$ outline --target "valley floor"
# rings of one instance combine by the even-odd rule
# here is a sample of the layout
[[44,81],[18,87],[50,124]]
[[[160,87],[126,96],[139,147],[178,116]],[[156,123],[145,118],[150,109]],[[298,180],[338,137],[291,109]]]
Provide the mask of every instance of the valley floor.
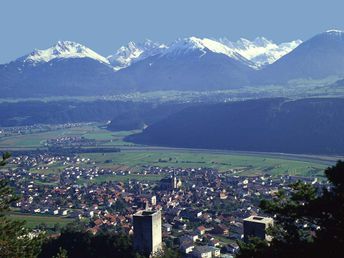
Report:
[[[84,177],[76,180],[81,185],[92,183],[98,184],[111,181],[124,182],[141,179],[147,182],[157,182],[167,175],[159,174],[151,174],[143,175],[142,172],[150,166],[165,168],[180,168],[191,169],[206,168],[215,169],[222,173],[230,173],[234,175],[250,177],[267,175],[271,175],[275,177],[288,175],[301,178],[321,177],[325,168],[333,164],[342,157],[285,154],[279,153],[267,153],[178,148],[168,148],[137,145],[126,142],[122,138],[138,131],[111,132],[105,129],[104,124],[94,123],[85,124],[48,125],[37,125],[28,127],[2,128],[0,139],[0,150],[12,152],[14,157],[22,155],[33,156],[43,153],[44,159],[33,165],[25,163],[25,167],[31,172],[36,184],[49,186],[58,185],[64,170],[70,166],[70,161],[63,160],[63,155],[49,154],[50,148],[59,147],[62,143],[65,151],[73,150],[76,165],[82,168],[104,170],[108,169],[119,172],[115,174],[101,174],[96,177]],[[62,216],[36,215],[15,212],[9,216],[14,219],[27,220],[30,227],[34,227],[42,223],[52,225],[56,223],[64,224],[71,220]],[[19,165],[9,163],[8,168],[17,169]],[[111,152],[110,148],[119,148],[120,152]],[[80,151],[87,149],[87,153]],[[120,171],[132,171],[125,173]]]

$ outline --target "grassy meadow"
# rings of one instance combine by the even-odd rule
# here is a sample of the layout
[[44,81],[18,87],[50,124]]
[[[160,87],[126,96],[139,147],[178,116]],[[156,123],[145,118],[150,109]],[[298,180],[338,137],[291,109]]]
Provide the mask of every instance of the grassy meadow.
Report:
[[34,215],[14,212],[10,214],[9,213],[8,218],[15,220],[21,221],[25,221],[26,222],[26,226],[30,228],[34,228],[43,223],[47,225],[50,228],[54,227],[54,225],[58,223],[62,227],[73,221],[73,220],[74,219],[57,216],[43,215]]
[[118,153],[92,153],[82,154],[83,157],[89,158],[101,166],[106,160],[111,161],[111,163],[123,165],[135,171],[140,170],[142,166],[149,164],[150,165],[166,167],[192,167],[190,168],[207,167],[214,168],[220,171],[227,171],[230,169],[236,169],[241,171],[240,174],[247,175],[271,174],[276,175],[281,175],[286,174],[300,176],[316,176],[322,174],[322,171],[327,167],[325,164],[312,161],[305,161],[277,158],[273,158],[268,156],[219,154],[201,152],[199,153],[183,151],[166,151],[159,152],[147,151],[125,151]]
[[[53,130],[46,132],[34,132],[30,134],[4,136],[0,137],[0,150],[14,150],[16,149],[27,150],[39,148],[45,148],[47,139],[51,139],[66,136],[82,136],[86,138],[97,140],[97,147],[117,147],[122,148],[121,152],[109,153],[88,153],[78,154],[82,157],[89,158],[98,167],[137,171],[141,171],[143,166],[148,165],[167,167],[189,167],[193,168],[204,167],[216,168],[220,171],[227,171],[231,169],[237,169],[239,173],[247,176],[263,174],[281,175],[286,174],[300,176],[316,176],[321,175],[323,170],[332,163],[321,160],[292,157],[283,155],[275,156],[264,153],[260,154],[244,153],[235,154],[231,153],[208,151],[204,150],[200,151],[194,150],[166,148],[160,149],[156,149],[132,144],[124,141],[124,137],[139,131],[132,131],[112,132],[105,129],[102,125],[94,123],[66,129]],[[47,174],[54,173],[58,173],[65,167],[60,164],[54,164],[49,166],[49,170],[39,171],[34,169],[30,172]]]
[[112,132],[102,128],[95,124],[91,125],[87,124],[79,127],[70,128],[66,129],[62,129],[54,130],[46,132],[35,132],[28,134],[20,135],[0,136],[0,149],[3,150],[29,149],[44,148],[46,147],[46,142],[48,139],[52,139],[69,136],[71,137],[76,136],[82,136],[89,139],[95,139],[100,146],[105,145],[108,147],[115,146],[133,146],[134,144],[122,141],[124,137],[139,131],[132,131]]
[[[145,166],[149,165],[165,167],[174,167],[193,168],[204,167],[215,168],[222,172],[229,171],[235,169],[238,175],[243,175],[247,176],[269,174],[277,176],[288,174],[298,176],[322,176],[324,169],[328,166],[332,164],[330,158],[328,162],[322,159],[282,155],[276,155],[261,153],[234,153],[218,152],[203,150],[195,150],[147,147],[133,144],[124,141],[124,137],[133,133],[137,133],[137,131],[112,132],[107,130],[102,126],[98,124],[86,124],[78,127],[40,132],[34,132],[23,135],[0,136],[0,150],[33,150],[38,148],[42,149],[46,148],[46,140],[66,136],[81,136],[91,139],[95,139],[97,143],[97,148],[117,147],[121,148],[121,152],[107,153],[83,153],[78,155],[81,157],[90,158],[91,164],[84,164],[81,166],[97,166],[103,168],[110,168],[114,170],[131,170],[132,174],[99,176],[90,180],[80,179],[78,183],[100,183],[110,181],[116,181],[127,182],[128,180],[139,179],[149,182],[159,181],[164,175],[138,175],[137,172],[141,172]],[[8,215],[10,218],[27,222],[27,226],[33,228],[44,222],[50,229],[58,222],[62,227],[73,220],[71,219],[57,216],[43,215],[33,215],[14,212]],[[49,169],[43,170],[31,169],[29,172],[43,174],[59,174],[66,166],[60,162],[48,165]],[[58,185],[58,181],[49,183],[53,185]],[[37,181],[38,184],[48,184],[43,182]]]

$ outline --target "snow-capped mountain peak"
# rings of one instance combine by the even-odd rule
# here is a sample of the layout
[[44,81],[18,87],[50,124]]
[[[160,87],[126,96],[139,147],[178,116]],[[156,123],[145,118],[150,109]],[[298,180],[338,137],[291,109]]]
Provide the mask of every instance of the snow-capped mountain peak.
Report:
[[[120,47],[115,53],[106,58],[83,45],[70,41],[59,41],[53,46],[47,49],[41,50],[35,50],[30,54],[16,60],[31,65],[48,62],[55,59],[80,58],[90,58],[111,66],[117,71],[127,67],[136,62],[155,55],[161,55],[176,56],[193,52],[198,54],[201,57],[209,52],[223,54],[231,58],[241,62],[253,68],[258,69],[274,62],[291,51],[303,42],[300,40],[277,44],[263,37],[258,37],[251,41],[245,38],[241,38],[234,42],[224,38],[217,40],[215,39],[192,37],[178,39],[171,44],[167,45],[147,40],[141,43],[130,42],[125,46]],[[344,38],[344,32],[337,30],[330,30],[322,34],[327,37],[335,37],[339,36]]]
[[31,53],[19,59],[20,60],[26,63],[36,64],[44,62],[48,62],[54,59],[75,58],[90,58],[98,61],[104,63],[109,64],[109,62],[106,58],[102,56],[90,49],[78,43],[70,41],[58,41],[55,45],[49,48],[44,50],[40,50],[36,49]]
[[186,55],[190,53],[194,53],[198,54],[200,58],[210,52],[221,54],[225,55],[244,64],[253,68],[256,66],[250,61],[244,57],[239,53],[226,45],[218,41],[212,39],[206,38],[189,37],[187,38],[181,38],[172,43],[169,47],[164,53],[164,55],[168,56],[173,58],[174,57],[182,55]]
[[125,46],[120,47],[115,54],[107,57],[108,61],[112,64],[115,70],[119,70],[125,68],[129,66],[133,63],[151,56],[162,53],[167,47],[165,44],[161,44],[150,40],[146,40],[145,42],[141,43],[130,42]]
[[211,52],[223,54],[235,59],[241,59],[240,55],[227,46],[217,41],[211,39],[205,38],[190,37],[188,38],[178,39],[178,40],[173,43],[172,43],[167,52],[169,54],[173,54],[171,53],[178,54],[185,53],[189,51],[197,50],[201,51],[201,55],[206,54],[207,50],[211,51]]
[[132,60],[136,59],[142,54],[143,50],[138,47],[137,47],[135,42],[130,42],[126,45],[128,46],[123,46],[118,49],[115,54],[107,57],[107,58],[111,64],[118,68],[117,70],[128,66],[131,64]]
[[283,56],[289,53],[295,48],[303,42],[301,40],[297,40],[289,42],[278,44],[274,43],[274,42],[263,37],[258,37],[251,41],[247,39],[242,38],[235,42],[233,42],[225,38],[218,39],[218,40],[227,46],[247,59],[251,61],[256,65],[258,69],[263,67],[274,62]]
[[344,31],[339,30],[335,29],[330,29],[332,30],[327,30],[326,32],[316,35],[315,37],[319,36],[322,37],[331,38],[335,38],[341,40],[343,40],[344,38]]
[[269,40],[264,37],[256,37],[253,41],[253,42],[256,46],[265,47],[272,46],[270,45],[275,44],[270,40]]
[[331,30],[327,30],[326,33],[333,34],[343,34],[344,32],[342,30],[334,29],[329,29]]

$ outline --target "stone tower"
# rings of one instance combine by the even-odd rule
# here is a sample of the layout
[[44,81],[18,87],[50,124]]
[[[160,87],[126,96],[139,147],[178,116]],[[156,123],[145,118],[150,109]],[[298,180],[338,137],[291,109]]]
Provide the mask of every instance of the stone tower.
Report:
[[264,240],[270,241],[272,237],[268,235],[266,231],[268,227],[273,226],[274,222],[272,218],[266,217],[255,216],[251,216],[243,220],[244,232],[244,242],[248,242],[250,237],[257,237],[261,239],[266,239]]
[[162,230],[161,215],[161,211],[149,211],[140,211],[133,215],[134,239],[134,249],[140,253],[146,255],[151,255],[162,250]]

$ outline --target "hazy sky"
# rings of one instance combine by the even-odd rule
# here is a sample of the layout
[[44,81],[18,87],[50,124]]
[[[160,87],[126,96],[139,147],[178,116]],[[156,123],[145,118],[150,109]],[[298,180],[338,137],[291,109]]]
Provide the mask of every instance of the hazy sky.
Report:
[[195,36],[206,37],[227,37],[232,40],[236,40],[241,37],[252,39],[258,36],[264,36],[277,42],[299,39],[307,39],[313,35],[331,28],[344,29],[344,0],[338,0],[0,0],[0,63],[4,63],[30,52],[35,48],[47,48],[59,40],[69,40],[79,42],[106,56],[112,53],[120,46],[125,44],[129,41],[141,41],[147,38],[161,42],[168,43],[179,37]]

